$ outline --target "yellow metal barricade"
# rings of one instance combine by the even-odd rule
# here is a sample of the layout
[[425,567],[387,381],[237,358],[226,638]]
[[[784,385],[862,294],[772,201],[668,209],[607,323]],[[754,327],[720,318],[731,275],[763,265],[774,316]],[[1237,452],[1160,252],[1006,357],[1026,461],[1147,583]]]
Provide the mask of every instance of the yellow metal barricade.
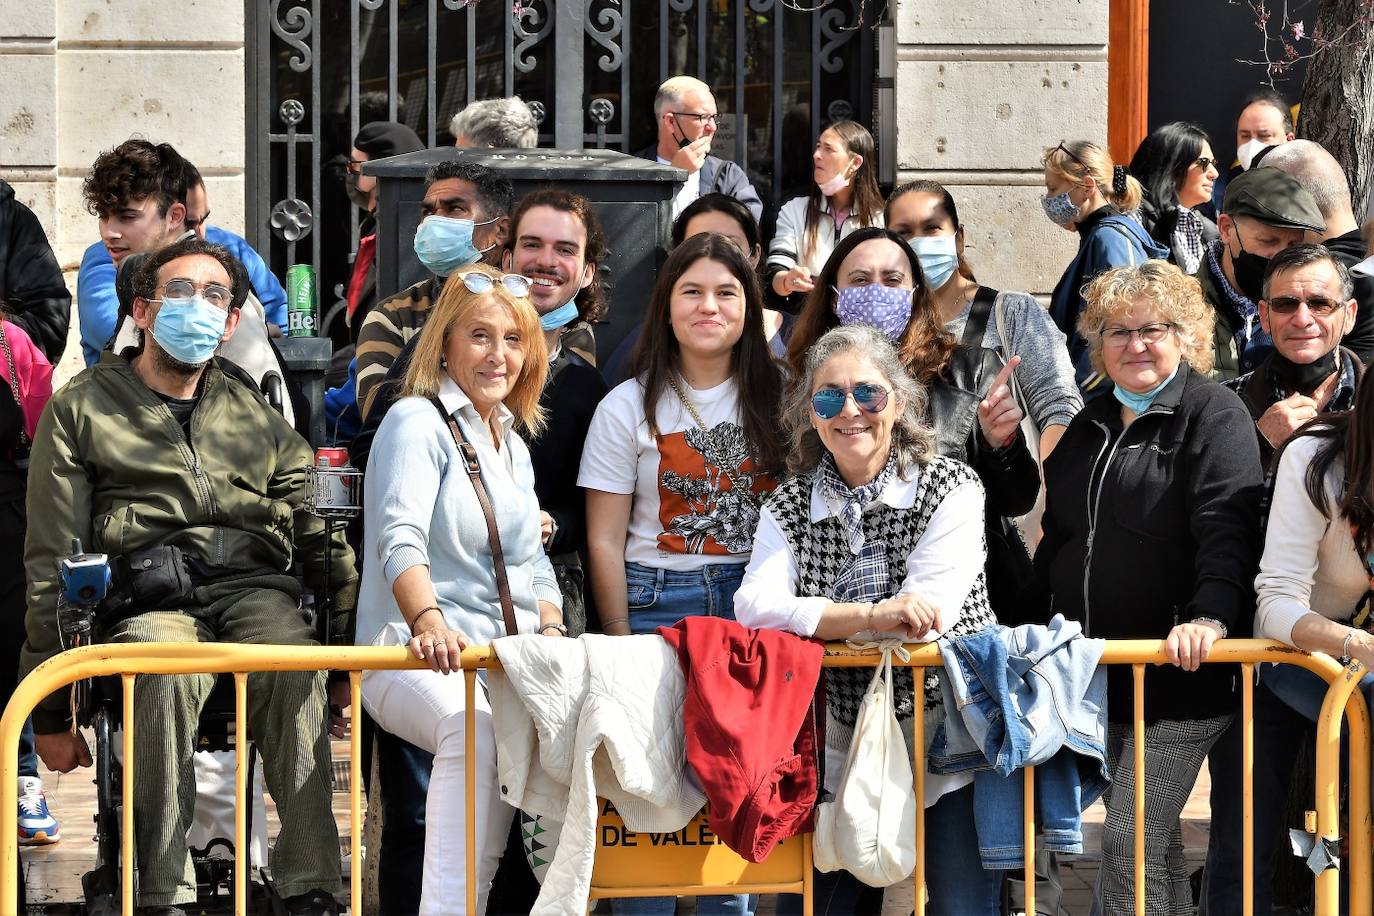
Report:
[[[246,835],[246,691],[249,672],[335,669],[349,672],[354,722],[359,721],[361,671],[424,668],[403,648],[263,646],[128,643],[89,646],[63,653],[38,667],[19,685],[0,719],[0,811],[17,809],[17,756],[20,731],[31,710],[48,694],[88,677],[120,676],[123,691],[124,753],[122,862],[133,862],[134,679],[139,674],[234,673],[236,704],[236,826],[240,836]],[[1371,914],[1370,714],[1357,687],[1364,670],[1357,664],[1346,668],[1324,655],[1309,655],[1266,640],[1225,640],[1215,643],[1207,663],[1239,663],[1242,669],[1245,913],[1252,911],[1253,839],[1253,666],[1267,661],[1297,665],[1317,674],[1330,684],[1317,725],[1315,799],[1311,828],[1319,840],[1339,841],[1340,745],[1343,719],[1349,721],[1349,912],[1359,916]],[[658,850],[688,849],[690,853],[639,871],[614,857],[639,854],[626,847],[597,865],[593,875],[593,897],[608,897],[755,892],[793,892],[810,899],[811,855],[809,836],[786,842],[765,863],[750,865],[718,843],[664,844]],[[1136,771],[1136,910],[1144,913],[1144,752],[1143,687],[1145,666],[1166,661],[1161,641],[1109,641],[1101,663],[1132,665],[1135,685]],[[361,914],[361,729],[353,728],[350,758],[351,909]],[[17,905],[17,832],[0,832],[0,914],[15,913]],[[499,665],[489,647],[463,653],[467,716],[473,716],[477,670]],[[1318,916],[1335,916],[1339,908],[1339,871],[1331,867],[1314,878]],[[827,647],[824,664],[833,667],[872,666],[878,654],[834,644]],[[913,877],[917,914],[924,913],[924,815],[919,805],[916,830],[917,867]],[[936,646],[913,647],[908,663],[917,684],[922,683],[925,668],[942,664]],[[248,871],[246,844],[236,844],[235,911],[243,914]],[[1026,869],[1033,876],[1033,771],[1026,770]],[[467,818],[468,912],[475,910],[475,821]],[[924,795],[923,715],[915,715],[917,757],[914,761],[916,798]],[[122,869],[122,912],[133,914],[133,869]],[[475,728],[466,728],[468,760],[474,759]],[[475,786],[469,770],[465,799],[471,811]],[[1034,913],[1033,881],[1027,881],[1026,910]],[[648,885],[642,875],[653,873],[658,883]]]

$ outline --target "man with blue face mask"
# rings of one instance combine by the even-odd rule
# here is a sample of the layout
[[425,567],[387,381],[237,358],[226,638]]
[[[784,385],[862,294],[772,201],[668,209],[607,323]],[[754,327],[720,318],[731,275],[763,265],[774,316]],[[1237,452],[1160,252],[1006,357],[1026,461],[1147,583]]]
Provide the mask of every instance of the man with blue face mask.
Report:
[[[117,571],[113,597],[100,608],[101,641],[314,644],[316,634],[300,609],[302,588],[291,569],[298,563],[313,594],[322,598],[333,585],[331,640],[350,645],[357,581],[352,554],[340,535],[327,542],[323,523],[305,510],[310,446],[254,389],[228,375],[214,355],[237,328],[248,285],[244,268],[225,248],[192,238],[150,254],[136,276],[132,317],[142,341],[131,356],[108,351],[51,399],[34,436],[28,502],[31,517],[45,520],[29,527],[26,544],[27,618],[22,674],[59,652],[57,567],[75,537],[90,550],[109,554]],[[249,675],[248,723],[262,752],[265,779],[283,819],[281,838],[272,853],[273,880],[290,913],[337,913],[334,896],[341,888],[336,826],[331,810],[329,731],[342,734],[342,720],[327,721],[324,672],[284,672]],[[139,911],[173,916],[196,899],[196,879],[186,844],[196,796],[192,762],[197,720],[214,679],[191,675],[139,677],[135,685],[138,778],[134,787]],[[63,773],[92,762],[83,737],[71,727],[68,695],[62,690],[34,709],[37,751],[49,768]],[[145,571],[174,570],[179,574],[148,583]]]
[[449,274],[482,259],[495,265],[506,242],[514,193],[510,181],[484,165],[458,159],[436,163],[426,174],[426,190],[421,206],[422,218],[414,240],[415,253],[432,276],[398,293],[377,305],[364,321],[359,332],[356,356],[357,363],[356,402],[364,419],[369,412],[377,387],[407,342],[420,332]]

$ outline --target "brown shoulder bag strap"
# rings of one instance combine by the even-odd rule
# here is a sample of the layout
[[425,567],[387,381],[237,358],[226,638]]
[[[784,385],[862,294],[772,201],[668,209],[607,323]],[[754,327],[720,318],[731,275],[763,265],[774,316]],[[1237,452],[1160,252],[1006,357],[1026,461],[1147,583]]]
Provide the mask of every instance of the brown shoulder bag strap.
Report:
[[431,397],[430,401],[446,422],[465,465],[486,522],[489,544],[493,557],[499,597],[507,635],[518,635],[518,630],[499,533],[489,495],[481,476],[481,470],[476,449],[468,440],[455,420],[445,409],[438,397]]

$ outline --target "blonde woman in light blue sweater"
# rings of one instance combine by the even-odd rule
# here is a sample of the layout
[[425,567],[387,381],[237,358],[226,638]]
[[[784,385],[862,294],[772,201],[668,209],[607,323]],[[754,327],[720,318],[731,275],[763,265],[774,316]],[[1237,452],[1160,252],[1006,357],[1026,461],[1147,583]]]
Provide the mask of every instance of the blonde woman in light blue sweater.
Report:
[[476,771],[477,909],[481,913],[515,812],[500,800],[491,717],[484,690],[477,693],[476,760],[464,761],[464,680],[442,676],[458,669],[459,653],[468,645],[486,645],[506,631],[485,513],[449,425],[450,417],[475,450],[496,523],[518,632],[563,636],[561,594],[547,555],[529,453],[517,430],[539,431],[544,421],[538,402],[547,372],[546,344],[524,278],[476,265],[450,277],[420,338],[399,399],[379,428],[367,467],[364,538],[365,564],[356,631],[359,644],[407,646],[433,670],[367,671],[362,680],[363,705],[382,728],[436,755],[426,805],[426,845],[420,913],[462,913],[466,902],[464,768],[471,764]]

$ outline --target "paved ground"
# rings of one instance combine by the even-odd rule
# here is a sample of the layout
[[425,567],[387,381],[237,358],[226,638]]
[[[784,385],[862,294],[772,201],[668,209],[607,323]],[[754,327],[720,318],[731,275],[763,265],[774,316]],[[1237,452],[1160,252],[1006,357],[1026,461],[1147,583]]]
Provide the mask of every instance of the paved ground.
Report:
[[[25,850],[24,859],[30,902],[44,904],[72,903],[81,899],[80,875],[90,868],[93,856],[91,815],[95,809],[95,795],[89,770],[66,775],[44,773],[44,784],[53,813],[60,819],[63,839],[58,845]],[[1072,914],[1088,914],[1097,867],[1096,853],[1064,858],[1061,877],[1065,888],[1065,908]],[[1184,839],[1190,862],[1195,867],[1201,865],[1207,841],[1209,777],[1205,769],[1184,812]],[[347,789],[346,744],[336,743],[336,809],[346,849],[347,838]],[[884,914],[904,916],[913,910],[911,885],[900,885],[889,890]],[[1086,849],[1093,850],[1097,848],[1103,809],[1098,804],[1085,815]],[[772,901],[764,899],[760,915],[773,913]],[[276,823],[269,803],[268,818],[269,832],[275,833]],[[694,910],[685,900],[680,912]]]

